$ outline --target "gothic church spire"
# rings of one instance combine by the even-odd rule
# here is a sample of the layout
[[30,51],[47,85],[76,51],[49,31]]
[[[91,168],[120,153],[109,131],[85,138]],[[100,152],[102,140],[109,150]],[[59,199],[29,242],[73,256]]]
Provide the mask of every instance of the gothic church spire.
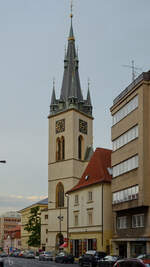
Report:
[[[79,66],[78,54],[77,54],[75,46],[75,39],[73,29],[73,22],[72,5],[71,7],[71,16],[70,14],[71,19],[70,32],[69,30],[68,43],[67,52],[65,53],[64,64],[64,69],[62,85],[60,95],[60,99],[56,100],[55,98],[55,104],[57,103],[57,107],[55,106],[55,113],[56,113],[72,108],[74,108],[88,115],[92,116],[92,110],[91,101],[89,93],[88,94],[88,99],[84,100],[83,97],[80,83],[79,72],[78,70]],[[54,114],[54,108],[53,111],[50,115]],[[52,108],[50,105],[51,109],[49,110],[52,110]]]

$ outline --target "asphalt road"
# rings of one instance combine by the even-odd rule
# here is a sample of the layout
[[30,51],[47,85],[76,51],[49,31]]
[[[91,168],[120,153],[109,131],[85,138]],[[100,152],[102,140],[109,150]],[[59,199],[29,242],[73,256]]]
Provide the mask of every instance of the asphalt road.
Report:
[[16,267],[49,267],[47,266],[52,267],[78,267],[78,264],[62,264],[49,261],[40,261],[37,259],[28,259],[20,258],[8,257],[4,259],[4,267],[11,267],[9,266]]

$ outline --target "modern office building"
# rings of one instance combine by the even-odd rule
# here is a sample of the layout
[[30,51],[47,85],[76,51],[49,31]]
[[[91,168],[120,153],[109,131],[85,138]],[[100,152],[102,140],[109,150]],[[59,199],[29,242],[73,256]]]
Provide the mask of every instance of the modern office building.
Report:
[[111,108],[112,122],[111,136],[113,145],[112,160],[113,177],[112,182],[112,195],[113,215],[114,231],[112,243],[113,247],[113,253],[123,256],[133,256],[144,253],[150,253],[150,162],[150,92],[150,71],[143,73],[137,78],[119,95],[114,100]]
[[3,249],[4,247],[4,239],[8,236],[10,229],[16,228],[21,221],[21,216],[17,212],[9,211],[11,212],[7,212],[0,216],[0,248]]

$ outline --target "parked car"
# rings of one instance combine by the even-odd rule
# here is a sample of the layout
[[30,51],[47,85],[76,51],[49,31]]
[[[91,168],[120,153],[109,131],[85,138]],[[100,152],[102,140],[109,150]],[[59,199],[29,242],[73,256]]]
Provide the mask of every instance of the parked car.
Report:
[[16,251],[14,252],[13,252],[12,256],[14,257],[18,257],[20,253],[20,251]]
[[0,258],[0,267],[4,267],[4,262],[2,258]]
[[59,253],[55,256],[55,262],[60,263],[74,263],[74,256],[73,255],[68,253],[64,251]]
[[7,257],[9,255],[7,253],[3,251],[3,252],[0,253],[0,257]]
[[112,266],[117,267],[146,267],[150,266],[149,264],[147,264],[143,263],[141,259],[134,258],[132,259],[125,259],[119,260]]
[[34,251],[28,251],[27,253],[26,251],[25,258],[31,259],[34,259],[35,258],[35,254]]
[[20,251],[18,255],[18,257],[23,257],[23,254],[26,252],[24,251]]
[[82,266],[86,265],[86,266],[88,265],[94,267],[96,266],[98,262],[106,256],[106,254],[107,253],[98,251],[92,250],[87,251],[86,253],[79,257],[79,265]]
[[44,251],[45,252],[40,253],[39,257],[39,261],[53,261],[53,253],[52,252],[48,252]]
[[140,255],[136,258],[140,259],[145,263],[149,264],[150,266],[150,254],[142,254]]
[[[118,256],[114,255],[108,255],[104,257],[105,258],[100,259],[99,264],[99,266],[107,266],[108,261],[109,263],[109,265],[112,266],[113,266],[113,265],[117,260],[122,259]],[[103,263],[107,262],[106,263],[106,264]]]

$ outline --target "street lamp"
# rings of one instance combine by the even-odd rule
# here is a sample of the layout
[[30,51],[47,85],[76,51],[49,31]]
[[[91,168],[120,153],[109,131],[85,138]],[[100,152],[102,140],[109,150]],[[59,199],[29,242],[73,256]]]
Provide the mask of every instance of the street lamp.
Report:
[[[63,237],[61,229],[61,223],[63,220],[63,216],[61,214],[61,207],[62,206],[58,207],[60,210],[59,216],[57,216],[57,217],[59,221],[59,247],[63,242]],[[54,201],[49,201],[49,203],[55,203],[56,205],[56,202]]]

